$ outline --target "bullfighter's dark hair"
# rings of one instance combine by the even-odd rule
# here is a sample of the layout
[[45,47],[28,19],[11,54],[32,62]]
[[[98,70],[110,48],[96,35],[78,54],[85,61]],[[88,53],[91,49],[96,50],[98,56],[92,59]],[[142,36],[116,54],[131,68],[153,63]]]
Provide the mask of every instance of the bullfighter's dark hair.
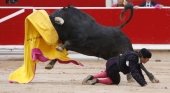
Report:
[[144,58],[151,58],[152,57],[152,53],[147,49],[146,48],[142,48],[139,52],[140,55]]

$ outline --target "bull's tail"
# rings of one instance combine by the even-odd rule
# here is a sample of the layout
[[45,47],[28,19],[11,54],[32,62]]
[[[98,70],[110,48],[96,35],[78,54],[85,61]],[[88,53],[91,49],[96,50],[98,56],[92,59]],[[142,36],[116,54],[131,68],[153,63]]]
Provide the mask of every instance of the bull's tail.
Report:
[[124,9],[121,13],[120,15],[120,19],[123,19],[124,13],[128,10],[130,10],[130,15],[128,19],[126,20],[128,21],[126,21],[119,26],[121,28],[122,28],[128,23],[129,23],[132,18],[133,14],[133,5],[129,3],[125,5]]

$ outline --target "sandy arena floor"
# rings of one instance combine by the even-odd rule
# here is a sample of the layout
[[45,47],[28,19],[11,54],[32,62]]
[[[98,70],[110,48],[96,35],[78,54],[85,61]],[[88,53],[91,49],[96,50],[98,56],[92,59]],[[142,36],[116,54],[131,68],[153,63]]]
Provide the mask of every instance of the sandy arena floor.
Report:
[[37,64],[37,68],[35,77],[32,82],[27,84],[23,84],[9,83],[8,80],[8,76],[11,72],[15,70],[23,64],[23,61],[0,61],[0,93],[152,93],[170,93],[170,62],[166,61],[156,62],[152,60],[148,63],[144,65],[160,80],[160,83],[151,83],[145,74],[145,78],[148,83],[148,85],[144,87],[140,87],[136,82],[128,83],[127,83],[125,75],[121,74],[121,82],[118,86],[114,85],[105,85],[101,84],[91,85],[82,85],[81,83],[82,81],[87,75],[96,73],[103,70],[105,67],[105,61],[95,59],[97,60],[78,60],[80,61],[86,66],[82,67],[71,64],[61,64],[57,63],[54,68],[55,69],[49,70],[44,69],[44,68],[47,63],[41,63]]

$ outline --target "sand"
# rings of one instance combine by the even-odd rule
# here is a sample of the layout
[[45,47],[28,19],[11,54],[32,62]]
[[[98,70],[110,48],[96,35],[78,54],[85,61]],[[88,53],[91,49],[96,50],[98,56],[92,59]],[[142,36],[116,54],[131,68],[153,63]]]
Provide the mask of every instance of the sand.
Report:
[[36,72],[35,77],[31,83],[25,84],[9,83],[8,81],[8,77],[11,72],[15,70],[23,64],[23,61],[0,61],[0,93],[152,93],[170,93],[170,62],[162,61],[157,61],[157,62],[152,60],[146,64],[145,65],[149,71],[153,73],[160,81],[160,83],[151,83],[146,75],[144,74],[145,78],[148,83],[148,85],[144,87],[142,87],[138,84],[136,82],[128,83],[126,80],[126,76],[122,74],[121,75],[121,81],[119,85],[106,85],[102,84],[90,85],[81,85],[82,81],[87,75],[96,73],[105,69],[105,61],[100,59],[98,60],[84,60],[76,59],[85,65],[83,67],[72,64],[61,64],[57,63],[54,68],[55,69],[49,70],[44,69],[44,68],[47,63],[38,63]]

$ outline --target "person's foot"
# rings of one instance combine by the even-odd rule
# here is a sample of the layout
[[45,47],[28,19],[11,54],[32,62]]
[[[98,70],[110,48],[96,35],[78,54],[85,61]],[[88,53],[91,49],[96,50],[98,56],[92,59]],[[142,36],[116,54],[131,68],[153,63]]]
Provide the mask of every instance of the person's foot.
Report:
[[89,80],[87,81],[87,85],[94,85],[99,81],[95,78],[91,80]]
[[92,75],[88,75],[87,77],[83,79],[82,84],[85,85],[86,85],[88,81],[93,79],[93,76]]

